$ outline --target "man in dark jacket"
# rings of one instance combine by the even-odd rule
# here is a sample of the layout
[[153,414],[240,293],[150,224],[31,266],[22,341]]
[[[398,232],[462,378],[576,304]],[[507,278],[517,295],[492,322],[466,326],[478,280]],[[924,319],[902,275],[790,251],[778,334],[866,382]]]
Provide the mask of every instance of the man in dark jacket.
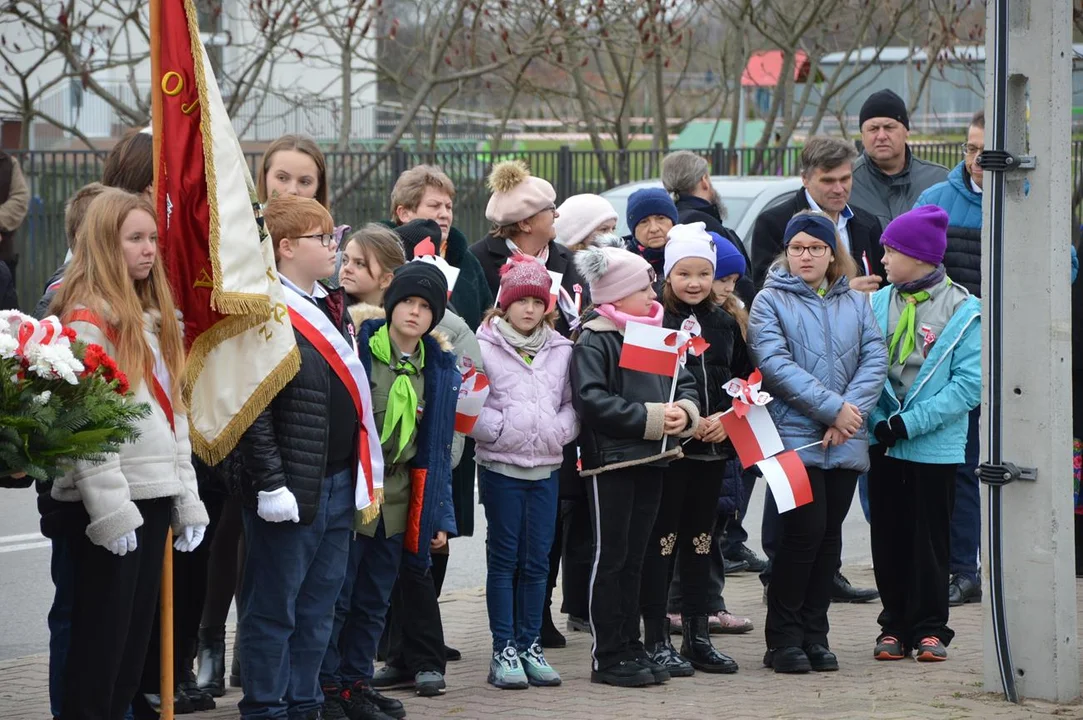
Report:
[[[818,136],[807,140],[801,156],[801,169],[804,188],[796,192],[791,200],[761,214],[754,225],[751,244],[754,282],[761,288],[770,267],[784,248],[783,235],[788,221],[799,211],[809,209],[823,211],[834,221],[841,241],[840,248],[847,248],[862,274],[850,280],[851,288],[864,292],[872,292],[878,289],[884,275],[882,263],[882,248],[879,243],[882,228],[878,220],[870,214],[849,204],[852,179],[852,163],[857,153],[851,144],[841,139]],[[836,572],[831,600],[838,602],[866,602],[879,596],[876,590],[853,587],[841,572]],[[778,512],[772,512],[773,502],[765,506],[761,543],[769,558],[773,557],[778,535]],[[770,562],[761,577],[765,584],[770,581]]]
[[[725,205],[711,182],[708,162],[703,157],[690,151],[678,151],[669,154],[663,159],[661,179],[665,188],[673,197],[677,208],[680,225],[704,221],[707,232],[713,232],[730,241],[739,250],[748,268],[752,266],[744,244],[734,231],[723,224],[725,217]],[[747,305],[751,304],[756,289],[751,277],[747,273],[738,280],[735,291],[740,299]]]
[[885,89],[872,94],[862,106],[859,116],[862,140],[864,150],[853,166],[852,204],[876,215],[883,227],[899,215],[910,210],[921,193],[931,186],[946,179],[947,171],[943,166],[914,157],[907,142],[909,131],[909,118],[904,101],[893,91]]
[[455,188],[449,177],[437,167],[429,165],[418,165],[400,175],[392,190],[390,203],[392,228],[418,218],[433,220],[440,226],[443,234],[441,253],[450,265],[461,270],[450,300],[452,305],[473,331],[477,329],[485,312],[493,305],[495,292],[491,290],[477,258],[467,251],[469,244],[465,236],[452,225]]
[[752,276],[757,289],[761,288],[770,267],[783,249],[783,235],[787,222],[799,211],[811,209],[825,212],[835,221],[843,246],[848,249],[859,269],[860,276],[850,280],[851,287],[864,292],[872,292],[879,288],[884,273],[881,261],[883,252],[880,244],[881,224],[873,215],[851,204],[852,164],[857,153],[851,144],[841,139],[818,136],[807,140],[801,156],[803,189],[797,191],[790,200],[761,213],[753,227],[751,247],[752,259]]

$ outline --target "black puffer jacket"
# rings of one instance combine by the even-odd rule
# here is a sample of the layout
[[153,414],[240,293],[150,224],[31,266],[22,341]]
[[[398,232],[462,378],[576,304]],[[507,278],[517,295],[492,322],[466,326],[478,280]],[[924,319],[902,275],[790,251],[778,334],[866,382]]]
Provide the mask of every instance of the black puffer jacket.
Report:
[[[666,467],[671,460],[683,456],[680,444],[675,438],[668,438],[663,451],[664,406],[669,396],[672,378],[619,368],[623,335],[610,320],[591,311],[587,317],[573,351],[571,370],[573,405],[580,417],[582,427],[579,438],[582,476],[590,476],[630,466],[647,465]],[[686,410],[691,421],[682,437],[689,437],[699,418],[698,397],[693,376],[681,368],[674,402]]]
[[[699,398],[698,402],[702,416],[706,416],[727,410],[731,404],[731,398],[722,387],[733,377],[733,353],[740,331],[737,321],[718,306],[702,303],[694,308],[677,300],[674,311],[667,308],[663,322],[664,328],[679,329],[684,321],[694,315],[701,326],[701,335],[710,345],[703,357],[687,355],[686,368],[694,378]],[[728,443],[706,443],[696,440],[689,440],[684,446],[684,454],[691,456],[727,458],[733,456],[732,446]]]
[[693,195],[681,195],[676,202],[680,224],[691,224],[697,222],[704,222],[706,231],[716,233],[730,241],[741,254],[745,261],[747,271],[738,279],[735,289],[737,295],[745,304],[750,305],[755,295],[756,290],[751,275],[752,264],[746,247],[736,232],[724,225],[719,208],[713,203]]
[[963,286],[975,297],[981,298],[981,262],[982,258],[981,229],[958,226],[949,226],[947,233],[947,246],[943,262],[948,276],[955,282]]
[[[301,367],[297,374],[275,397],[244,434],[238,445],[244,475],[242,481],[246,503],[255,508],[258,491],[271,491],[287,486],[297,499],[301,524],[310,524],[318,511],[327,467],[327,450],[331,427],[329,395],[333,370],[316,348],[295,329],[296,340],[301,356]],[[344,338],[350,340],[345,313],[338,325]],[[354,437],[358,433],[355,417]]]

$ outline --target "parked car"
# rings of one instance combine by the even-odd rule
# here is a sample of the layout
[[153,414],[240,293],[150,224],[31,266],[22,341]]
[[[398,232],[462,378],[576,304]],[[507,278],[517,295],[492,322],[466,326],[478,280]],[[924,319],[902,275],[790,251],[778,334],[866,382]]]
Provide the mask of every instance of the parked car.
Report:
[[[728,212],[723,224],[735,230],[748,248],[752,227],[760,213],[784,201],[803,185],[799,177],[754,176],[712,176],[711,181],[726,206]],[[628,197],[637,190],[645,188],[662,187],[661,180],[653,179],[626,184],[601,193],[613,206],[618,214],[617,233],[623,236],[629,235],[626,219]]]

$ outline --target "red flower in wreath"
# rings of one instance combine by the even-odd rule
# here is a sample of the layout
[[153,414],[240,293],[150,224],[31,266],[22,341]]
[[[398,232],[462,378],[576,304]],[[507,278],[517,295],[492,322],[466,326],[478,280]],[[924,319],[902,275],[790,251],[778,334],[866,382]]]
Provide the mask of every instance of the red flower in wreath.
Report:
[[88,344],[85,348],[84,355],[82,362],[84,366],[84,370],[82,377],[88,377],[98,370],[102,363],[102,357],[106,356],[104,350],[100,345],[94,344]]

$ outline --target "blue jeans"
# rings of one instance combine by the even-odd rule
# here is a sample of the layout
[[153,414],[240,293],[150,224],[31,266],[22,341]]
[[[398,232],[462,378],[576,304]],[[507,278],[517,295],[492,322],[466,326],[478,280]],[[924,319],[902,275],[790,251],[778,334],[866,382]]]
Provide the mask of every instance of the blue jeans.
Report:
[[970,412],[965,458],[965,462],[958,466],[955,477],[956,484],[954,507],[951,518],[950,551],[950,573],[967,575],[976,582],[978,567],[978,555],[980,548],[981,523],[980,483],[975,473],[979,458],[980,450],[979,428],[980,424],[980,406]]
[[868,473],[863,473],[858,479],[859,500],[866,522],[871,522],[870,507],[868,493]]
[[[505,648],[510,640],[521,651],[527,650],[540,635],[549,568],[549,553],[555,531],[558,497],[558,472],[554,471],[549,478],[535,481],[512,478],[480,467],[479,474],[484,480],[486,489],[484,503],[487,522],[487,562],[486,599],[494,652]],[[517,583],[512,583],[518,570]]]
[[53,717],[60,717],[64,687],[64,676],[68,651],[71,639],[71,619],[74,596],[74,569],[70,539],[67,535],[61,534],[52,538],[52,552],[50,566],[51,575],[55,590],[53,603],[48,614],[49,640],[49,683],[50,709]]
[[270,523],[259,518],[255,511],[245,507],[242,518],[246,543],[246,562],[239,603],[238,636],[244,696],[239,704],[241,718],[299,718],[321,707],[324,698],[317,678],[330,636],[335,603],[345,576],[354,511],[352,471],[345,470],[323,480],[317,513],[311,524],[301,525],[290,522]]
[[345,580],[335,602],[333,627],[319,673],[320,683],[324,686],[349,686],[359,680],[368,681],[372,679],[377,648],[386,620],[392,589],[399,572],[402,556],[404,535],[400,533],[386,538],[384,522],[381,517],[373,537],[357,534],[351,542]]

